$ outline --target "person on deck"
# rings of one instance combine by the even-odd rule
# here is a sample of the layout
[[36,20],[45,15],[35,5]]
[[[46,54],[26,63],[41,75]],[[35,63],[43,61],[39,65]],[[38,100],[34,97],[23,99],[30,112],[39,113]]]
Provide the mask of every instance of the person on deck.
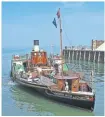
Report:
[[55,64],[54,66],[54,70],[56,74],[59,72],[58,68],[58,64]]
[[62,72],[62,65],[60,64],[58,68],[59,74],[60,76]]
[[68,82],[66,80],[65,83],[65,91],[67,91],[68,93],[69,89]]
[[43,69],[39,66],[38,65],[37,70],[39,74],[39,76],[41,76],[42,70]]

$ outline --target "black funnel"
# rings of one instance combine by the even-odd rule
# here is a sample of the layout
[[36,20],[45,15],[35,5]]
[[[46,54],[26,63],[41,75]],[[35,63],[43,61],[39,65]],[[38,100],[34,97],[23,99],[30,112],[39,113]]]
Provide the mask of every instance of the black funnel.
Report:
[[39,45],[39,40],[34,40],[34,45]]

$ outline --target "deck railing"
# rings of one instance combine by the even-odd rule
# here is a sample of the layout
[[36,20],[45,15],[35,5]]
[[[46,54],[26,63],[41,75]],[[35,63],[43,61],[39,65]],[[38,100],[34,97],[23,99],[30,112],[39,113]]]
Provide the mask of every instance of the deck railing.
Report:
[[26,55],[14,55],[12,56],[12,60],[19,60],[24,61],[22,60],[27,60],[31,57],[30,56],[29,54],[24,54]]

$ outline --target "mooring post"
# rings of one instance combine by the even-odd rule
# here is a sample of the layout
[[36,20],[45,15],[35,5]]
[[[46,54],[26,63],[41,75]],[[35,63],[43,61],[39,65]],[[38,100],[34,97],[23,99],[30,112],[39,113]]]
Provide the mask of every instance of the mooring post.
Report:
[[95,50],[94,57],[94,61],[95,63],[96,52]]
[[77,60],[78,50],[77,52],[76,50],[76,62]]
[[81,60],[81,52],[80,50],[79,60]]
[[69,64],[71,60],[70,55],[71,51],[69,49]]
[[85,62],[85,57],[86,51],[84,51],[84,60]]
[[99,62],[98,61],[97,70],[98,68],[97,73],[99,73],[99,72],[100,68],[99,70],[100,66]]
[[89,53],[88,61],[90,61],[90,50]]
[[78,55],[77,58],[79,62],[79,49],[78,51]]
[[98,62],[100,62],[100,51],[98,54]]
[[71,59],[72,61],[73,50],[71,53]]
[[72,55],[72,61],[74,58],[74,49]]
[[91,77],[92,87],[92,92],[96,91],[93,89],[95,89],[94,84],[94,73],[92,69],[91,73]]
[[72,51],[69,51],[69,59],[70,57],[70,52]]

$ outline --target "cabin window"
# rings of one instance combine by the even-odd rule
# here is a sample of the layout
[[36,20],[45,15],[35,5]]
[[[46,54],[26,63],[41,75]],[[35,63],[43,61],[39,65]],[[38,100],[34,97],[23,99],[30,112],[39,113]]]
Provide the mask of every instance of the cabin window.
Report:
[[71,90],[72,82],[72,80],[67,79],[68,84],[69,88],[69,90]]
[[39,56],[41,56],[41,53],[38,53]]
[[42,53],[42,56],[44,56],[44,53]]
[[87,92],[88,90],[88,88],[86,84],[81,84],[80,87],[80,91]]
[[16,63],[13,63],[13,66],[16,66]]

